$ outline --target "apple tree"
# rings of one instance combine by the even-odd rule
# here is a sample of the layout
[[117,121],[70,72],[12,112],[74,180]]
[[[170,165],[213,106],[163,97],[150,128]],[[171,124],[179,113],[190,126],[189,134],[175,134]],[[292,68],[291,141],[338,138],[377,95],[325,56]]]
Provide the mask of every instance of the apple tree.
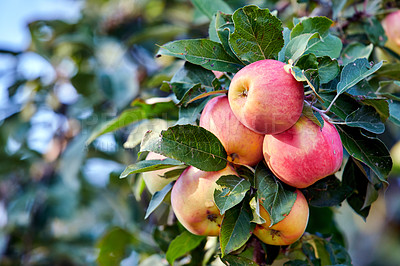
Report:
[[[218,258],[227,265],[266,265],[278,260],[288,265],[351,265],[351,258],[345,248],[345,237],[331,220],[334,210],[346,202],[361,219],[366,219],[379,194],[389,186],[388,177],[393,163],[388,149],[380,138],[388,127],[400,126],[400,82],[400,57],[392,47],[385,47],[388,37],[381,23],[385,15],[396,10],[390,1],[377,4],[347,1],[323,3],[316,1],[304,1],[307,7],[302,17],[290,17],[286,14],[288,7],[262,8],[255,5],[240,6],[235,10],[226,3],[219,1],[192,1],[194,6],[209,19],[208,37],[180,39],[162,44],[155,56],[158,60],[176,58],[171,64],[177,68],[171,79],[163,81],[159,89],[168,95],[162,98],[148,98],[147,103],[136,101],[117,118],[95,133],[94,137],[134,122],[138,125],[132,132],[126,144],[131,147],[139,146],[138,160],[127,166],[120,178],[135,179],[136,193],[143,193],[144,188],[140,174],[164,178],[164,187],[153,194],[147,207],[146,218],[156,215],[159,225],[154,233],[155,241],[164,246],[165,258],[171,265],[175,262],[210,263]],[[254,165],[239,163],[231,158],[225,143],[228,136],[219,137],[199,124],[208,102],[232,92],[236,76],[243,69],[262,60],[275,60],[283,63],[285,71],[301,84],[304,100],[301,116],[321,132],[325,123],[336,129],[341,142],[339,167],[304,186],[289,185],[282,181],[276,169],[272,169],[267,158],[262,158]],[[202,209],[204,204],[191,200],[191,185],[179,186],[179,192],[175,192],[178,182],[185,182],[193,176],[184,174],[193,167],[203,172],[205,178],[227,167],[233,167],[237,174],[221,174],[210,200],[219,210],[218,216],[221,220],[215,233],[191,229],[190,222],[179,217],[186,216],[195,221],[196,211]],[[263,233],[257,233],[262,225],[266,231],[273,231],[279,239],[288,230],[299,228],[301,236],[287,243],[275,244],[263,240]],[[302,164],[317,164],[326,158],[316,157],[309,161],[297,160],[295,155],[284,160],[296,160],[289,166],[307,176]],[[294,206],[299,193],[305,196],[307,208],[295,215]],[[221,131],[228,131],[232,123],[219,113]],[[240,148],[243,153],[257,153],[246,145],[250,137],[235,140],[246,144]],[[303,215],[308,217],[308,226],[304,228],[297,224]],[[148,152],[163,155],[158,159],[145,159]],[[248,82],[257,79],[262,70],[246,77]],[[257,106],[248,106],[246,110],[232,110],[235,114],[249,111]],[[328,148],[319,142],[314,153]],[[275,229],[279,225],[288,220],[292,213],[294,221]],[[177,117],[167,115],[159,121],[161,113],[178,113]],[[313,140],[307,138],[305,145],[313,146]],[[275,84],[270,90],[284,90]],[[172,201],[180,202],[170,208],[172,190]],[[165,236],[172,241],[165,245]],[[268,101],[261,96],[259,101]],[[267,106],[273,110],[277,106]],[[295,112],[288,107],[287,112]],[[349,11],[351,5],[355,10]]]

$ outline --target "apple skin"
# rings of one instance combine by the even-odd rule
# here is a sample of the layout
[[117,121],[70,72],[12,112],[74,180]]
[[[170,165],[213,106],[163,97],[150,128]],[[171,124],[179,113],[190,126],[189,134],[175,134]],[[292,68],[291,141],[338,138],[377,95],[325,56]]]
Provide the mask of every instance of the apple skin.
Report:
[[293,243],[299,239],[303,234],[306,228],[308,221],[309,214],[309,210],[308,203],[303,194],[298,190],[296,190],[297,195],[296,200],[289,214],[282,220],[276,224],[270,227],[271,222],[270,217],[268,213],[262,205],[260,205],[260,214],[266,221],[266,223],[260,225],[256,225],[256,227],[253,233],[263,242],[267,244],[274,245],[288,245]]
[[202,171],[192,166],[188,167],[180,176],[174,185],[171,192],[171,206],[177,218],[186,229],[192,233],[197,235],[218,236],[219,234],[222,218],[219,210],[214,202],[214,190],[219,186],[215,183],[221,176],[228,175],[238,175],[229,164],[225,169],[214,172],[208,172]]
[[304,88],[302,83],[295,80],[293,76],[284,69],[285,63],[274,60],[267,59],[254,62],[246,66],[236,73],[231,82],[228,94],[230,106],[239,121],[250,129],[260,134],[274,134],[282,132],[290,128],[299,118],[302,112],[304,97]]
[[204,109],[200,118],[200,126],[211,132],[220,140],[228,155],[228,161],[238,164],[253,166],[263,159],[263,153],[262,148],[264,135],[259,134],[252,131],[239,122],[239,121],[233,113],[230,107],[227,96],[223,95],[214,98],[208,101]]
[[382,25],[388,38],[388,40],[385,45],[385,46],[389,48],[398,54],[400,54],[400,10],[393,12],[386,16],[382,22]]
[[[161,190],[168,184],[173,181],[177,179],[179,177],[173,178],[164,178],[160,177],[162,176],[167,172],[172,170],[176,167],[170,167],[172,168],[168,168],[154,171],[146,172],[142,173],[142,176],[147,188],[152,195],[156,192]],[[168,158],[164,156],[153,152],[149,152],[148,156],[147,154],[146,160],[162,160]]]
[[302,116],[292,128],[279,134],[273,135],[266,135],[264,139],[263,150],[265,160],[273,173],[282,181],[294,187],[303,188],[310,186],[317,181],[338,171],[341,166],[343,158],[343,146],[338,131],[333,125],[324,120],[324,126],[322,129],[306,117]]

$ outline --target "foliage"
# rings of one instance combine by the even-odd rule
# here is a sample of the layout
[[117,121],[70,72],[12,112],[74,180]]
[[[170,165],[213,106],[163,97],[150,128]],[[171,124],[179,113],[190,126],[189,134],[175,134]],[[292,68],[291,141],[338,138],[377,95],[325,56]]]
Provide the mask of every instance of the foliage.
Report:
[[[31,80],[18,72],[18,65],[12,71],[14,78],[8,89],[8,100],[18,107],[1,117],[0,132],[1,175],[0,180],[0,209],[5,204],[7,224],[3,229],[0,218],[0,262],[5,265],[24,264],[80,264],[119,265],[123,260],[130,264],[147,263],[162,265],[169,263],[212,264],[219,260],[228,265],[262,265],[282,260],[287,265],[351,265],[351,259],[346,250],[344,237],[333,222],[333,209],[347,202],[357,214],[366,220],[379,193],[387,188],[392,163],[384,133],[399,125],[400,79],[399,56],[389,50],[386,54],[391,62],[387,63],[378,58],[378,51],[386,51],[384,31],[380,24],[385,8],[393,4],[389,1],[376,2],[335,1],[327,8],[322,1],[302,1],[294,6],[288,1],[266,1],[262,8],[244,1],[137,1],[129,8],[118,7],[118,1],[87,0],[80,19],[73,23],[58,21],[36,21],[29,24],[32,40],[29,50],[39,55],[51,65],[56,74],[50,81],[41,76]],[[173,182],[149,198],[139,173],[189,164],[205,171],[218,171],[227,165],[227,155],[219,140],[210,132],[198,126],[198,119],[204,106],[211,97],[225,93],[234,74],[246,65],[261,59],[276,59],[286,63],[296,79],[305,84],[306,106],[303,112],[320,126],[326,120],[336,125],[347,153],[342,171],[302,190],[312,208],[309,225],[303,237],[291,246],[271,247],[260,242],[252,233],[255,226],[264,222],[257,207],[260,202],[271,215],[271,225],[279,222],[289,213],[295,200],[294,189],[279,181],[262,161],[255,169],[236,166],[240,176],[224,176],[217,182],[221,188],[214,193],[215,201],[223,217],[219,239],[194,236],[171,218],[169,195]],[[36,118],[44,109],[57,120],[50,147],[44,152],[34,148],[31,140]],[[99,165],[114,162],[114,172],[108,171],[103,186],[87,176],[91,160],[100,160]],[[65,101],[58,93],[65,86],[73,87],[75,101]],[[149,150],[170,157],[166,160],[142,160]],[[18,61],[27,51],[1,51]],[[121,148],[129,136],[143,141],[129,140],[131,144],[129,151]],[[114,148],[104,147],[107,136],[113,140]],[[21,103],[20,97],[26,90],[30,96]],[[224,72],[217,79],[212,71]],[[152,122],[167,125],[162,130]],[[128,59],[130,64],[122,65],[123,58]],[[321,214],[329,221],[320,222]],[[150,131],[143,133],[142,125]]]

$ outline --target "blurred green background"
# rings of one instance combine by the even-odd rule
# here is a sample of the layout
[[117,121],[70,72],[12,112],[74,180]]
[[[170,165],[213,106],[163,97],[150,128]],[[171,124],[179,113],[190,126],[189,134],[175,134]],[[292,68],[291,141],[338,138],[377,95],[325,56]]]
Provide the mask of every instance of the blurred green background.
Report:
[[[175,39],[208,37],[208,19],[192,6],[191,1],[179,0],[17,0],[0,2],[0,265],[160,265],[164,264],[162,249],[152,235],[159,216],[155,215],[144,221],[145,208],[151,197],[146,191],[140,194],[135,178],[119,179],[119,175],[126,165],[135,162],[137,150],[124,144],[130,134],[132,139],[140,139],[142,135],[135,125],[102,136],[89,145],[85,143],[94,130],[126,109],[136,99],[168,96],[159,90],[162,80],[168,80],[181,63],[165,57],[158,59],[154,57],[159,45]],[[366,222],[346,205],[335,210],[335,221],[346,235],[346,243],[355,265],[400,265],[400,181],[393,173],[388,191],[373,205],[371,213]],[[293,1],[236,1],[225,1],[234,9],[246,4],[253,4],[279,10],[280,18],[289,24],[291,17],[305,15],[324,1],[302,1],[315,3],[306,7]],[[390,148],[400,139],[399,130],[389,126],[382,138]],[[168,243],[168,235],[158,237]]]

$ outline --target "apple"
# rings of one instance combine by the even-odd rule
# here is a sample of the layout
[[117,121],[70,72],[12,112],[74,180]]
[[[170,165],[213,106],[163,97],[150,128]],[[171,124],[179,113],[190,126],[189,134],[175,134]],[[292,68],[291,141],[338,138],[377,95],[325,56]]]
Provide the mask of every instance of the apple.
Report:
[[177,218],[186,229],[192,233],[197,235],[218,236],[222,219],[220,212],[214,202],[214,190],[219,186],[215,183],[221,176],[228,175],[238,175],[229,164],[225,169],[213,172],[208,172],[202,171],[192,166],[188,167],[180,176],[174,185],[171,192],[171,206]]
[[[142,176],[147,188],[152,195],[156,192],[161,190],[168,184],[173,181],[177,179],[179,177],[173,178],[164,178],[160,176],[162,176],[167,172],[172,170],[176,167],[172,167],[170,168],[162,169],[154,171],[146,172],[142,173]],[[168,158],[164,156],[150,151],[146,158],[146,160],[162,160]]]
[[316,124],[302,115],[297,123],[288,130],[276,135],[266,135],[264,139],[263,150],[265,160],[273,173],[282,181],[294,187],[301,188],[305,188],[319,180],[338,171],[341,166],[343,157],[343,146],[338,132],[335,126],[324,120],[324,125],[322,129]]
[[274,225],[270,227],[271,222],[270,217],[268,213],[260,203],[260,215],[264,218],[266,222],[260,225],[256,225],[253,233],[263,242],[270,245],[288,245],[293,243],[299,239],[303,234],[306,228],[308,221],[309,214],[309,210],[308,203],[303,194],[298,190],[296,190],[297,195],[296,200],[289,214],[282,220]]
[[397,11],[393,12],[388,15],[383,19],[382,24],[383,27],[388,38],[386,44],[384,45],[400,55],[400,10]]
[[260,134],[276,134],[284,131],[290,128],[299,118],[302,112],[304,97],[304,88],[302,83],[297,81],[293,76],[284,69],[285,63],[279,61],[267,59],[268,60],[260,60],[246,66],[236,73],[231,82],[228,95],[231,108],[238,120],[250,129]]
[[227,96],[223,95],[214,98],[208,101],[204,109],[200,118],[200,126],[210,131],[220,140],[228,155],[228,160],[236,164],[242,164],[252,166],[263,160],[263,153],[262,148],[264,136],[253,131],[244,126],[235,116],[231,110]]

